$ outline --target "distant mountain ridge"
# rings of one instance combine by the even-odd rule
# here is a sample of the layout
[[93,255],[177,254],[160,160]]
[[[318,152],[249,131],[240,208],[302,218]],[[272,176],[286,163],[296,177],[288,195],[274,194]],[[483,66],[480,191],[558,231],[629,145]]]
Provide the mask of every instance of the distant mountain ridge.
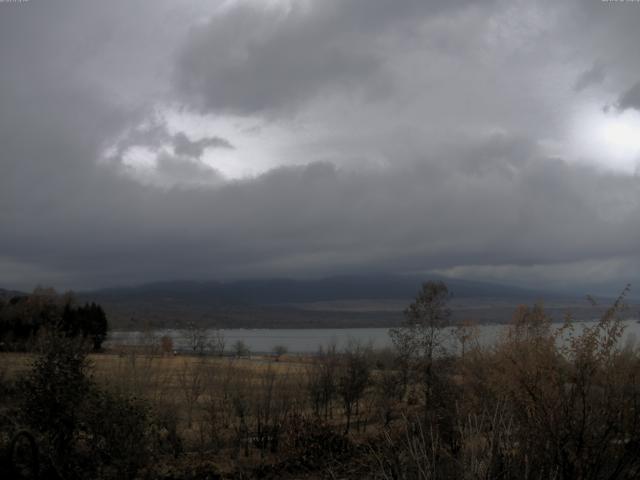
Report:
[[413,299],[425,280],[444,280],[454,299],[471,298],[497,298],[526,300],[558,297],[556,294],[490,283],[428,276],[373,275],[371,276],[359,275],[348,276],[344,275],[312,280],[274,279],[243,280],[227,282],[215,281],[183,281],[151,283],[133,287],[109,288],[82,293],[82,296],[90,296],[99,299],[135,299],[139,301],[160,299],[221,305],[274,305],[357,299]]
[[[75,292],[75,296],[79,303],[96,302],[105,309],[111,326],[115,329],[138,330],[145,328],[176,328],[192,322],[206,327],[235,328],[327,328],[390,327],[399,325],[403,318],[403,311],[416,296],[423,282],[430,280],[441,280],[446,283],[452,296],[450,304],[454,321],[470,319],[480,323],[504,323],[510,321],[517,306],[521,304],[531,304],[542,301],[547,312],[556,320],[562,320],[567,313],[580,320],[588,320],[597,317],[604,306],[611,304],[611,299],[599,298],[600,308],[595,310],[581,295],[536,290],[485,282],[440,277],[435,275],[410,275],[371,274],[333,276],[319,279],[303,280],[280,278],[228,281],[166,281],[133,286]],[[24,294],[20,292],[0,289],[0,298]]]
[[[547,292],[486,282],[444,278],[434,275],[410,275],[370,274],[333,276],[319,279],[301,280],[281,278],[228,281],[170,281],[144,284],[139,286],[111,288],[76,292],[75,296],[79,303],[95,302],[104,307],[112,328],[138,330],[148,327],[159,328],[176,328],[191,322],[205,326],[217,326],[221,328],[328,328],[387,327],[398,325],[403,320],[403,311],[416,296],[423,282],[430,280],[441,280],[446,283],[452,296],[451,305],[454,320],[472,319],[480,323],[503,323],[510,320],[517,305],[543,301],[546,309],[555,319],[561,319],[568,308],[577,318],[590,319],[595,315],[592,308],[586,308],[583,296]],[[22,293],[0,289],[0,298],[14,296]]]
[[0,299],[6,299],[18,296],[23,296],[27,295],[26,293],[18,291],[13,290],[9,290],[1,288],[0,289]]

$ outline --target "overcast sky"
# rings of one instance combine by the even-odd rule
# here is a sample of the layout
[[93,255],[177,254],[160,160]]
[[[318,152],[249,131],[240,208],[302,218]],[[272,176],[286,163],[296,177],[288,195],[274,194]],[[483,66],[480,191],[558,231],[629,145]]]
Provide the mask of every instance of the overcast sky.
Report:
[[172,1],[0,0],[0,287],[29,289],[38,284],[80,289],[178,279],[227,279],[280,276],[299,278],[372,272],[440,274],[527,286],[565,288],[588,291],[619,290],[628,282],[640,283],[640,3],[593,0],[528,1],[322,0]]

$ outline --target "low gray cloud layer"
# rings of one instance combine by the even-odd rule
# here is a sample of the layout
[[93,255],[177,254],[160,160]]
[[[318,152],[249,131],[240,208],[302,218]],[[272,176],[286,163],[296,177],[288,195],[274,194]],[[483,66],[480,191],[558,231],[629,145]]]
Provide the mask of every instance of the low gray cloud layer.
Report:
[[[640,264],[640,184],[634,171],[635,147],[628,134],[622,154],[604,140],[602,151],[585,153],[581,145],[594,137],[593,131],[575,132],[583,111],[606,127],[623,112],[601,114],[602,105],[617,105],[620,110],[640,110],[638,94],[640,5],[631,3],[519,1],[443,2],[364,0],[334,1],[228,2],[205,6],[198,2],[48,2],[33,0],[21,4],[0,3],[0,286],[28,288],[38,283],[81,288],[180,278],[237,278],[257,276],[312,276],[373,271],[404,272],[430,271],[523,284],[613,288],[637,279]],[[250,175],[230,174],[243,161],[256,166]],[[625,169],[613,164],[607,149],[625,158]]]
[[623,110],[628,109],[635,109],[640,111],[640,81],[622,94],[618,102],[618,108]]
[[[206,109],[220,109],[243,113],[286,109],[336,89],[354,92],[371,90],[377,95],[376,77],[382,74],[390,52],[384,40],[401,32],[410,37],[425,19],[437,19],[449,12],[467,8],[474,3],[469,1],[431,2],[408,0],[393,3],[386,0],[328,0],[320,2],[290,2],[288,8],[260,8],[253,4],[238,4],[223,15],[216,15],[208,22],[192,29],[180,55],[176,82],[196,106]],[[488,7],[494,2],[484,2]]]
[[592,67],[582,73],[578,78],[575,83],[574,88],[578,93],[585,89],[593,85],[601,84],[605,79],[606,75],[606,71],[604,66],[600,63],[596,62]]

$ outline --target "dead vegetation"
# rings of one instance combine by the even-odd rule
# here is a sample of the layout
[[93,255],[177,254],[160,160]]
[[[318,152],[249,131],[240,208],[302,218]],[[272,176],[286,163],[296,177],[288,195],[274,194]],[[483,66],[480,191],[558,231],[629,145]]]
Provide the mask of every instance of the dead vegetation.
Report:
[[[146,451],[144,464],[135,463],[119,450],[121,478],[242,478],[519,479],[636,479],[640,469],[640,352],[620,342],[625,291],[593,327],[584,328],[568,319],[559,329],[541,306],[519,308],[504,336],[488,349],[474,341],[474,326],[468,323],[455,330],[457,339],[464,347],[455,355],[444,350],[443,328],[447,323],[446,292],[441,285],[430,285],[410,308],[406,324],[394,333],[395,351],[378,352],[355,342],[342,351],[330,346],[307,358],[286,355],[247,358],[199,355],[183,356],[152,349],[87,355],[87,376],[109,397],[87,403],[99,408],[132,413],[128,420],[145,432],[130,449]],[[34,356],[2,353],[3,410],[21,412],[20,391],[12,386],[30,372]],[[118,434],[93,417],[91,430],[83,423],[68,432],[71,448],[107,445],[97,437],[109,434],[109,445],[118,445]],[[38,443],[46,445],[48,433],[31,426]],[[116,399],[132,399],[145,405],[143,411],[131,404]],[[145,418],[136,424],[136,411]],[[104,477],[115,470],[104,467]]]

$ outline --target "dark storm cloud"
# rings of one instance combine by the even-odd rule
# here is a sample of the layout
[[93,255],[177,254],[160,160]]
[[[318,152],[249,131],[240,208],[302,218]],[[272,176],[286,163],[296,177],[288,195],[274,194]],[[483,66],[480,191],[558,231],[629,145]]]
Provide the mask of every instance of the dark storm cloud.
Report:
[[621,110],[631,109],[635,109],[640,111],[640,82],[638,82],[630,88],[621,95],[617,103],[617,107]]
[[347,33],[338,37],[326,36],[326,32],[314,22],[314,17],[307,18],[301,7],[294,7],[295,11],[285,16],[280,11],[240,6],[222,17],[216,17],[206,26],[197,28],[193,31],[183,52],[177,74],[179,87],[188,95],[192,104],[199,108],[247,113],[281,107],[298,101],[322,88],[342,83],[355,87],[359,78],[378,67],[375,57],[363,43],[362,39],[353,38]]
[[[94,186],[82,209],[73,209],[69,203],[48,209],[47,239],[38,236],[42,223],[24,222],[11,237],[0,240],[5,253],[52,269],[73,272],[85,281],[103,283],[161,278],[291,274],[325,274],[337,271],[363,271],[380,268],[410,270],[420,267],[442,268],[461,263],[512,263],[531,265],[606,257],[613,248],[619,255],[636,253],[640,230],[632,220],[639,214],[637,181],[624,176],[603,175],[591,168],[572,166],[558,160],[531,157],[518,164],[499,158],[515,148],[506,141],[489,139],[485,145],[477,145],[478,151],[493,152],[494,167],[480,171],[470,168],[475,158],[435,159],[391,172],[345,173],[327,163],[277,169],[254,180],[203,190],[141,188],[133,183]],[[109,198],[117,186],[119,199]],[[439,162],[444,160],[451,161],[446,169]],[[65,228],[50,228],[57,222]]]
[[381,72],[389,54],[383,40],[386,34],[404,30],[410,35],[411,29],[446,12],[468,7],[473,1],[431,2],[412,0],[393,2],[386,0],[327,0],[320,2],[292,2],[289,9],[238,3],[221,15],[214,16],[207,24],[195,27],[182,51],[176,77],[177,85],[195,109],[216,111],[226,110],[242,114],[286,109],[297,103],[311,99],[332,89],[338,88],[361,92],[371,88],[378,92],[384,87],[385,79]]
[[[202,13],[198,1],[189,7],[197,12],[191,18],[171,2],[31,2],[0,8],[0,283],[24,287],[43,282],[79,288],[177,278],[227,278],[260,275],[314,275],[385,270],[390,272],[513,267],[512,278],[523,270],[548,268],[561,279],[564,271],[579,279],[576,265],[615,261],[610,278],[629,273],[618,265],[637,265],[640,258],[640,186],[637,177],[575,162],[566,151],[550,152],[548,146],[562,142],[558,126],[565,123],[577,90],[608,89],[612,97],[637,81],[637,25],[634,11],[601,10],[595,3],[513,2],[334,1],[292,2],[290,8],[244,3]],[[243,153],[244,143],[218,130],[170,129],[157,111],[182,102],[186,110],[211,113],[230,112],[276,124],[289,133],[287,148],[276,151],[281,166],[232,182],[203,160],[210,154]],[[138,146],[152,151],[154,165],[139,177],[122,161],[127,152]],[[595,57],[607,62],[607,77],[587,69]],[[632,89],[619,98],[621,107],[638,108]],[[584,28],[573,28],[558,19],[579,18]]]
[[586,70],[579,76],[574,85],[574,90],[579,92],[593,85],[601,84],[604,80],[606,76],[606,71],[604,65],[598,62],[595,62],[592,67]]

